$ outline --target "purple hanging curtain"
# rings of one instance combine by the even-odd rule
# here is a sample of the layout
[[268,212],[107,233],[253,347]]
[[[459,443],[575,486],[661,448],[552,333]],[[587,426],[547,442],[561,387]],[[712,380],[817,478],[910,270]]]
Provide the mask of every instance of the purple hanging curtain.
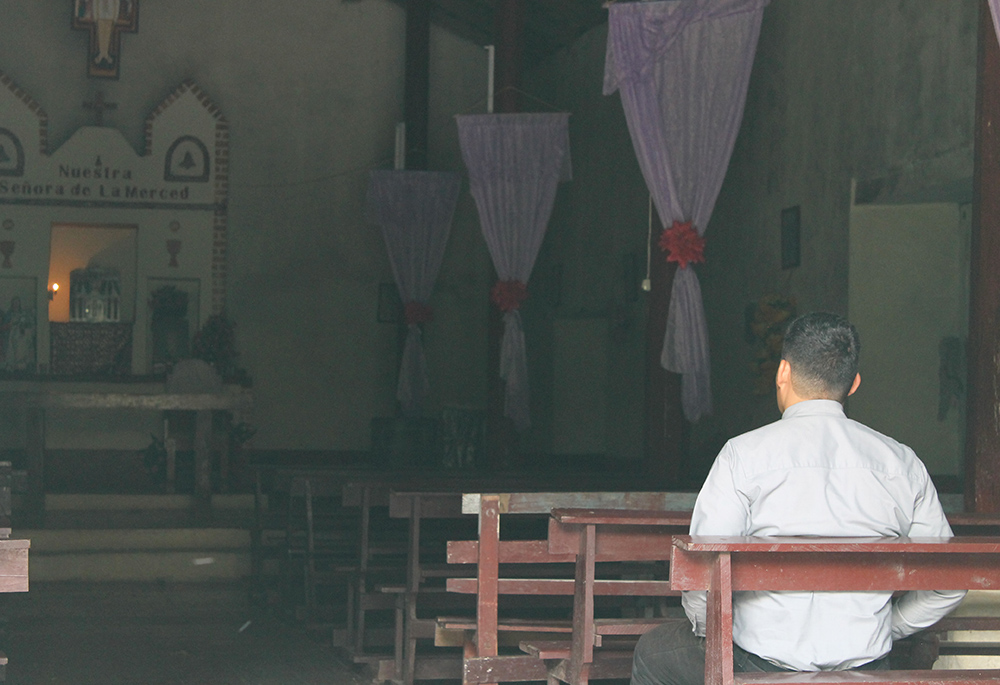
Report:
[[995,31],[1000,40],[1000,0],[989,0],[989,5],[994,25]]
[[529,395],[524,333],[518,308],[527,295],[526,285],[542,242],[552,210],[558,183],[571,178],[568,126],[568,113],[469,115],[456,117],[463,158],[469,174],[471,192],[477,204],[482,230],[499,280],[491,292],[491,299],[504,313],[504,331],[501,343],[500,377],[505,381],[505,414],[521,432],[530,425]]
[[395,280],[403,302],[407,331],[401,363],[397,393],[402,412],[407,415],[420,415],[430,389],[419,324],[432,320],[432,313],[428,304],[441,266],[461,183],[459,174],[442,172],[377,170],[371,173],[368,201],[369,220],[381,226]]
[[[722,184],[741,121],[752,63],[766,0],[663,0],[648,2],[619,2],[610,6],[604,92],[607,96],[619,90],[639,165],[665,228],[675,222],[690,223],[700,236],[706,229]],[[699,281],[692,267],[680,266],[674,278],[661,361],[665,369],[682,374],[682,401],[685,417],[692,422],[712,411],[708,338]]]

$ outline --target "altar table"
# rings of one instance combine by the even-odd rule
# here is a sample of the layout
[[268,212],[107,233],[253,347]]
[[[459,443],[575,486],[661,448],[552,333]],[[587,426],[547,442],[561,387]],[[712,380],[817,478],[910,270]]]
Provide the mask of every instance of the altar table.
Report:
[[192,411],[196,414],[194,440],[195,464],[195,494],[198,502],[208,504],[211,494],[211,463],[210,436],[213,411],[228,411],[237,422],[244,411],[248,411],[252,404],[252,391],[238,386],[225,386],[222,391],[213,393],[167,393],[163,384],[101,384],[101,391],[91,391],[98,384],[46,383],[13,383],[8,387],[0,385],[0,411],[6,408],[20,408],[26,411],[27,492],[26,505],[28,515],[39,514],[44,508],[45,414],[48,409]]

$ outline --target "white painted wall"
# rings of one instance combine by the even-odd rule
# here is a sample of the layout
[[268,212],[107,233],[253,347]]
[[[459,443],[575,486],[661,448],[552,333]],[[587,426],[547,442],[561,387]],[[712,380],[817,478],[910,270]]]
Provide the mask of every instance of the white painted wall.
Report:
[[[370,419],[394,414],[399,342],[395,325],[376,322],[378,284],[393,281],[379,230],[365,222],[363,212],[368,170],[391,165],[395,123],[402,118],[404,17],[401,7],[386,0],[343,2],[248,3],[237,0],[144,2],[138,33],[123,35],[121,79],[99,82],[85,76],[87,34],[70,30],[70,6],[64,2],[0,2],[0,68],[41,103],[49,115],[52,147],[58,147],[93,118],[81,105],[99,91],[119,106],[104,117],[137,150],[144,144],[143,124],[150,111],[184,79],[191,78],[214,100],[230,124],[229,283],[228,315],[236,323],[240,360],[253,379],[257,403],[252,420],[259,430],[253,444],[260,449],[366,450]],[[431,301],[436,317],[424,332],[435,408],[443,404],[485,405],[485,343],[489,263],[472,202],[464,188],[438,289]],[[483,109],[486,61],[483,49],[434,27],[431,39],[431,164],[433,169],[462,171],[452,115]],[[101,222],[106,219],[70,213],[56,220]],[[0,205],[0,221],[9,213]]]
[[[921,204],[913,205],[854,205],[850,212],[849,317],[861,334],[861,387],[848,403],[848,415],[912,447],[933,474],[962,474],[965,426],[964,397],[940,419],[939,406],[941,387],[939,346],[944,337],[958,338],[964,350],[968,329],[969,269],[969,223],[962,220],[962,208],[956,204]],[[960,382],[965,383],[964,368]]]

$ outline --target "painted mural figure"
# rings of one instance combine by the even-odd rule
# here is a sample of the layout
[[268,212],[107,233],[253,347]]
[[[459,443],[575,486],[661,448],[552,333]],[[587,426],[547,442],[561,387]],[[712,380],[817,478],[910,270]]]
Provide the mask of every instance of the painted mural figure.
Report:
[[34,364],[35,321],[32,312],[23,309],[20,298],[15,296],[10,303],[10,308],[3,316],[3,322],[0,326],[3,336],[3,353],[4,367],[8,370],[26,370]]
[[121,0],[77,0],[77,18],[96,22],[98,39],[98,53],[94,60],[95,64],[106,62],[111,65],[114,61],[109,52],[114,24],[118,19],[121,8]]
[[93,59],[93,65],[107,69],[116,68],[115,29],[134,30],[135,18],[135,0],[75,0],[74,17],[74,26],[82,26],[91,25],[96,27],[96,47],[92,42],[91,49],[97,49]]

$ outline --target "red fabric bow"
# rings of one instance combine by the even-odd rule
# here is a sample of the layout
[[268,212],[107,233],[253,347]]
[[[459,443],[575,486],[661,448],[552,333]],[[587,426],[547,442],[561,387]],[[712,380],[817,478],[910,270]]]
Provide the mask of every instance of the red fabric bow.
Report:
[[414,300],[406,303],[404,309],[404,319],[407,325],[420,324],[433,321],[433,310],[427,304]]
[[680,268],[686,268],[689,263],[705,263],[704,255],[705,241],[694,229],[691,222],[683,222],[674,221],[671,227],[664,229],[659,240],[659,245],[662,250],[667,253],[666,262],[677,262]]
[[528,295],[526,284],[520,281],[514,280],[507,280],[505,281],[497,281],[491,290],[490,299],[501,311],[505,313],[519,309],[521,303],[527,299]]

